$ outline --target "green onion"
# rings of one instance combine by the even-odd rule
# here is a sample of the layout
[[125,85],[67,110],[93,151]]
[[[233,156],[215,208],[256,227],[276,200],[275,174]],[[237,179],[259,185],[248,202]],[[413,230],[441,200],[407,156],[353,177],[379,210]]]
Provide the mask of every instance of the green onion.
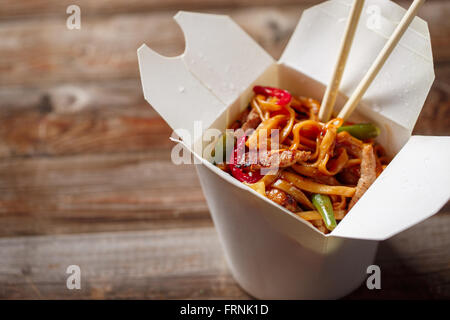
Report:
[[215,164],[220,163],[226,162],[230,157],[234,147],[235,141],[234,135],[230,132],[229,132],[222,134],[217,141],[217,142],[211,154],[213,158]]
[[322,217],[323,220],[327,229],[331,231],[332,230],[337,226],[333,210],[332,204],[330,199],[327,195],[319,194],[313,194],[312,198],[312,202]]
[[371,138],[375,138],[379,135],[380,131],[378,127],[371,123],[367,123],[365,124],[358,124],[339,127],[337,131],[338,133],[341,132],[345,131],[347,132],[354,137],[361,140],[366,140]]

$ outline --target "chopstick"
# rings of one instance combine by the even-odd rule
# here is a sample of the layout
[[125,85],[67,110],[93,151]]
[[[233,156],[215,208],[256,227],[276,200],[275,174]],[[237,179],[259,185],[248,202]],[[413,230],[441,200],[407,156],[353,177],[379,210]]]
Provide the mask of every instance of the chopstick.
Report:
[[333,110],[340,84],[350,50],[361,13],[364,4],[364,0],[354,0],[351,8],[349,17],[344,34],[341,44],[338,57],[332,73],[332,76],[328,85],[322,101],[319,113],[319,120],[322,122],[327,122],[330,118]]
[[353,93],[340,112],[337,118],[347,119],[354,110],[370,85],[394,49],[416,15],[417,12],[425,0],[415,0],[413,2],[388,40],[371,66]]

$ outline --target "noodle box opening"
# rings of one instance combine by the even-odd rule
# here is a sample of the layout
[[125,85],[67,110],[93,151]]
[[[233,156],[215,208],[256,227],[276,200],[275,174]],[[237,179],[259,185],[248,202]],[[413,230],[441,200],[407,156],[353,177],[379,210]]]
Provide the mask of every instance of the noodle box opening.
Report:
[[[378,243],[414,225],[436,213],[448,201],[450,194],[450,137],[410,136],[434,79],[433,63],[428,25],[425,21],[416,17],[368,91],[350,120],[366,120],[376,123],[383,133],[376,139],[386,147],[393,160],[346,216],[330,234],[324,235],[309,223],[251,189],[210,163],[196,151],[196,144],[204,144],[202,137],[193,143],[179,142],[197,158],[196,169],[231,272],[242,287],[255,297],[266,299],[338,298],[356,289],[367,276],[367,267],[373,263]],[[333,0],[325,2],[305,10],[280,60],[276,61],[227,16],[186,12],[179,12],[175,17],[185,36],[186,47],[184,53],[176,57],[163,57],[143,44],[138,50],[140,73],[145,98],[161,115],[175,131],[182,129],[194,135],[194,121],[201,121],[203,133],[207,128],[215,128],[223,132],[249,103],[254,85],[265,85],[283,88],[293,93],[321,100],[334,65],[352,1]],[[336,109],[341,108],[367,70],[406,11],[393,2],[382,0],[366,0],[342,81]]]

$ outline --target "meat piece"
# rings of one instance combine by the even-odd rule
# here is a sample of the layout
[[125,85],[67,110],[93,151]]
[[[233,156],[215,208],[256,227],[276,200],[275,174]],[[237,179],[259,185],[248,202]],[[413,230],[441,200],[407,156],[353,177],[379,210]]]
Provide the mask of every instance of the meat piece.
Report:
[[363,145],[362,141],[359,140],[353,137],[347,132],[343,131],[343,132],[338,133],[336,137],[336,147],[342,147],[346,149],[347,153],[357,158],[361,158],[361,154]]
[[263,168],[275,167],[280,168],[288,167],[295,163],[299,161],[305,161],[309,159],[312,153],[308,151],[296,150],[285,150],[281,151],[277,150],[273,150],[275,151],[257,152],[257,157],[252,157],[249,152],[245,154],[245,166],[249,166],[251,171],[256,170]]
[[244,132],[248,130],[249,129],[254,129],[260,124],[261,120],[259,115],[256,109],[253,108],[248,114],[241,128]]
[[248,116],[250,112],[250,108],[248,107],[242,112],[240,116],[230,127],[230,129],[237,130],[242,127],[242,124],[246,121]]
[[246,121],[251,110],[252,109],[248,106],[240,115],[239,119],[237,121],[241,123],[242,124],[246,122],[244,121]]
[[302,211],[300,207],[294,198],[290,195],[278,189],[273,188],[267,191],[266,192],[267,197],[278,204],[284,207],[290,211],[295,213],[296,212]]
[[281,151],[275,150],[277,151],[270,151],[266,153],[260,153],[260,159],[259,164],[264,167],[274,166],[281,167],[281,168],[290,166],[295,163],[299,161],[305,161],[309,159],[312,153],[308,151],[296,150],[285,150]]
[[350,167],[342,169],[337,176],[339,180],[340,181],[344,184],[347,185],[351,185],[353,186],[357,184],[360,176],[360,167],[357,165],[355,165]]
[[376,179],[376,161],[375,156],[372,145],[368,144],[364,144],[362,149],[361,168],[360,167],[361,174],[357,184],[355,193],[351,200],[349,204],[349,209],[351,209],[354,205],[363,195],[370,186]]

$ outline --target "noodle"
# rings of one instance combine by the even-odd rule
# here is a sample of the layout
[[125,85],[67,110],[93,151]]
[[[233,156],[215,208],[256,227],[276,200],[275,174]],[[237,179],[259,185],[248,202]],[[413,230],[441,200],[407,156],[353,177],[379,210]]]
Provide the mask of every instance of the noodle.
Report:
[[279,142],[281,143],[285,142],[284,141],[290,133],[294,124],[295,120],[295,112],[291,107],[287,106],[286,106],[287,111],[288,109],[289,115],[289,120],[287,124],[283,129],[280,136]]
[[284,191],[292,196],[299,202],[312,209],[314,209],[314,207],[311,202],[302,191],[286,181],[281,179],[279,179],[273,184],[273,188],[274,187],[283,191]]
[[[242,114],[240,119],[229,127],[246,132],[249,136],[235,135],[243,148],[234,150],[234,156],[226,160],[226,164],[216,164],[223,170],[228,172],[251,188],[286,208],[310,223],[324,233],[328,233],[331,229],[322,216],[323,211],[314,200],[317,195],[328,197],[330,205],[327,214],[333,214],[335,219],[341,221],[389,162],[383,147],[373,140],[373,136],[365,138],[348,130],[349,123],[344,124],[342,119],[336,118],[324,123],[317,121],[320,103],[312,98],[292,96],[289,92],[277,88],[254,86],[255,95],[250,102],[251,112],[249,107]],[[233,159],[241,160],[234,163]]]
[[[306,211],[296,213],[302,218],[308,221],[315,220],[320,220],[321,218],[321,216],[319,212],[314,210],[310,211]],[[341,220],[343,219],[345,215],[345,211],[343,210],[335,210],[335,216],[336,220]]]
[[251,145],[255,145],[258,141],[258,145],[259,147],[258,135],[259,137],[261,131],[265,129],[269,133],[271,129],[275,129],[278,125],[278,124],[286,119],[286,116],[282,115],[279,115],[272,117],[262,122],[256,129],[248,139],[245,146],[249,147]]
[[317,183],[306,179],[296,174],[286,171],[281,174],[281,177],[287,180],[299,189],[314,193],[317,193],[331,195],[340,195],[348,197],[352,197],[355,192],[355,188],[351,187],[341,186],[331,186]]

